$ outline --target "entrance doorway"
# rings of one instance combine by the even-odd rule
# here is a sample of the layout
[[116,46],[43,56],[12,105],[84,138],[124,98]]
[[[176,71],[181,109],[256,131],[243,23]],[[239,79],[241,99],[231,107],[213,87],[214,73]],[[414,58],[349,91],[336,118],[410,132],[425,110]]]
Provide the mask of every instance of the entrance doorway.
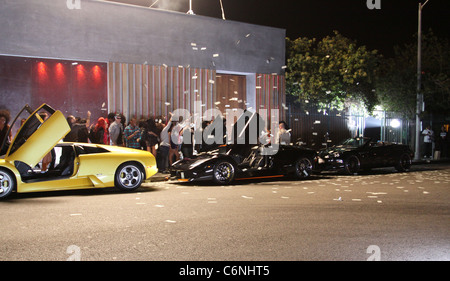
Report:
[[226,118],[226,109],[246,109],[246,76],[241,75],[223,74],[218,73],[216,76],[216,108],[220,110]]

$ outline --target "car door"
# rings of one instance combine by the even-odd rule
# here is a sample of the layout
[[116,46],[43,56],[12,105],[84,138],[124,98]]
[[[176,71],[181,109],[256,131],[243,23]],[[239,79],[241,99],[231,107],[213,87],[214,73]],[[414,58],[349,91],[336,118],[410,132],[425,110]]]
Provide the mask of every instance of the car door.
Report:
[[367,156],[368,167],[370,167],[370,168],[379,166],[379,160],[380,162],[379,153],[379,147],[375,144],[377,143],[369,143],[365,148],[366,158]]
[[[46,104],[43,104],[30,115],[18,131],[7,152],[5,158],[6,161],[13,163],[16,161],[20,161],[27,164],[28,166],[33,167],[48,153],[52,150],[52,148],[71,130],[62,112],[55,110]],[[42,112],[46,112],[48,117],[45,120],[38,114]]]
[[392,157],[392,155],[390,155],[389,148],[384,142],[379,142],[372,145],[371,150],[371,156],[373,160],[374,166],[375,167],[385,167],[389,162]]

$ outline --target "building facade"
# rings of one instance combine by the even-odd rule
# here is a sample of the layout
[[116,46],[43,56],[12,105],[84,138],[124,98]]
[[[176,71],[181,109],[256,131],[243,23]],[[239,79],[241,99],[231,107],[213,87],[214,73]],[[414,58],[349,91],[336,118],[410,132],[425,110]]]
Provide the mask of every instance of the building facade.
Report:
[[13,116],[25,103],[35,107],[45,102],[69,115],[82,116],[89,110],[94,118],[113,112],[123,113],[127,117],[134,116],[141,118],[164,116],[180,107],[193,113],[195,104],[199,104],[203,112],[214,107],[222,112],[232,108],[251,109],[278,109],[282,120],[285,113],[285,82],[284,75],[285,55],[285,30],[219,19],[103,1],[89,0],[70,1],[62,0],[37,1],[33,0],[0,0],[0,108],[8,108]]

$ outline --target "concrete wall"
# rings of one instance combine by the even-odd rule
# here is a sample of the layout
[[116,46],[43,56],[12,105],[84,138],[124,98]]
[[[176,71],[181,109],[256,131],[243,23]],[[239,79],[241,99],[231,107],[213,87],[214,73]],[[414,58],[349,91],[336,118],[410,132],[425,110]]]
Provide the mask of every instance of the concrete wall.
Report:
[[282,74],[282,67],[285,63],[285,30],[206,17],[175,12],[164,11],[129,5],[93,0],[0,0],[0,55],[6,55],[106,62],[123,62],[127,63],[176,66],[180,65],[224,71],[256,73],[273,73]]

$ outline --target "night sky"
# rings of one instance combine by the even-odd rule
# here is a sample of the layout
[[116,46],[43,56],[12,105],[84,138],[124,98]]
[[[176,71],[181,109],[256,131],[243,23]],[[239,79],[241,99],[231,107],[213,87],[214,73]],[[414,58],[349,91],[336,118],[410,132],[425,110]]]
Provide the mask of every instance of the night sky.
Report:
[[[395,45],[402,45],[409,42],[415,42],[414,36],[417,32],[418,2],[423,3],[427,0],[381,0],[381,9],[368,9],[366,0],[222,0],[226,20],[230,20],[286,29],[286,36],[292,39],[303,37],[316,38],[320,39],[328,35],[332,35],[335,29],[345,36],[358,41],[360,45],[365,45],[370,49],[376,49],[386,56],[391,56]],[[431,28],[435,34],[441,37],[450,37],[450,0],[429,0],[423,11],[423,32]],[[186,13],[189,9],[189,0],[114,0],[114,1],[150,7],[171,10]],[[222,14],[219,0],[192,0],[193,11],[197,15],[222,18]]]

